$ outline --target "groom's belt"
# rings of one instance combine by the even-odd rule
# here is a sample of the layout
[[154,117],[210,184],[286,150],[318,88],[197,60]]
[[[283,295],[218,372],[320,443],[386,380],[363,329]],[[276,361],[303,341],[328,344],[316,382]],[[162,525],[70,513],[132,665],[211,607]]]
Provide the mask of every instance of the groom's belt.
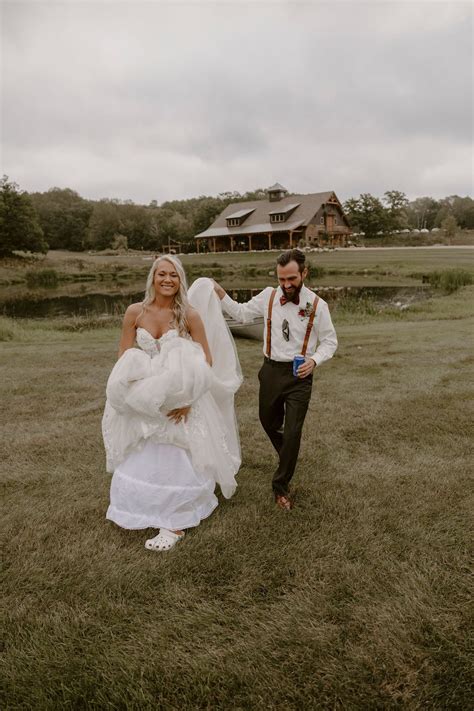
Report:
[[268,364],[273,367],[278,367],[288,369],[292,369],[293,367],[293,361],[276,361],[271,359],[266,356],[264,358],[264,363]]

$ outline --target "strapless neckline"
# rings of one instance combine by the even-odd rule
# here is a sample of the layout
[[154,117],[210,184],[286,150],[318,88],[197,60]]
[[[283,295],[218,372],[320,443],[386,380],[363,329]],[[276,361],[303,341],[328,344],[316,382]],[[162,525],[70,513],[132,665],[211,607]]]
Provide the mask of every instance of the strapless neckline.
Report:
[[164,338],[164,336],[165,336],[172,332],[176,332],[176,329],[172,328],[173,329],[169,329],[160,336],[161,337],[155,338],[146,328],[142,327],[137,327],[137,332],[140,330],[145,332],[149,336],[156,342],[162,341],[160,340]]
[[145,328],[141,327],[137,327],[136,332],[136,339],[137,345],[151,357],[155,357],[161,350],[163,345],[167,344],[168,342],[178,338],[178,333],[176,329],[169,329],[157,339]]

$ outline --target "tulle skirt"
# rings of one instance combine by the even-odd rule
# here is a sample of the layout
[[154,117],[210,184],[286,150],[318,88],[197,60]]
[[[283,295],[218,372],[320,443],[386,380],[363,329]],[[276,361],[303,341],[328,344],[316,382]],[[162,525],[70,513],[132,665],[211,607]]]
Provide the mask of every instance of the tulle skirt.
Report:
[[178,530],[197,526],[200,522],[211,514],[219,503],[214,493],[215,483],[213,478],[197,472],[193,467],[187,450],[171,444],[164,444],[149,440],[141,448],[131,452],[115,470],[112,478],[110,494],[110,503],[106,518],[127,529],[164,528]]

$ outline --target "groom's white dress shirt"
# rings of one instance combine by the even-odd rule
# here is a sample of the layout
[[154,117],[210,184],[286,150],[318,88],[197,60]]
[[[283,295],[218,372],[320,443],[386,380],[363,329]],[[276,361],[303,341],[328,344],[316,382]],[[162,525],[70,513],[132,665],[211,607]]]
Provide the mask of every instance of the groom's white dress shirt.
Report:
[[[285,362],[293,361],[294,356],[300,354],[302,349],[310,313],[315,297],[315,293],[303,285],[300,292],[298,306],[290,301],[281,306],[280,297],[284,294],[279,286],[273,303],[272,316],[271,341],[271,359],[276,361]],[[337,348],[337,337],[330,315],[328,305],[323,299],[319,298],[306,355],[312,358],[317,367],[333,356]],[[239,304],[227,294],[221,301],[223,309],[235,320],[247,323],[258,317],[265,317],[263,354],[267,354],[266,333],[266,321],[270,297],[273,291],[273,287],[267,287],[245,304]],[[284,319],[288,322],[289,334],[289,341],[285,340],[282,329]]]

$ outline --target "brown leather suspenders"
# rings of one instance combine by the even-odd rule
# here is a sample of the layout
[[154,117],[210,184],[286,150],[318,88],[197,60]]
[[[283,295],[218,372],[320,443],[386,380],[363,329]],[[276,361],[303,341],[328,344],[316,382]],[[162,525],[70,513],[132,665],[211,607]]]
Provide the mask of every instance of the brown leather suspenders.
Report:
[[[273,304],[277,290],[274,289],[270,297],[268,308],[266,326],[267,326],[266,333],[266,354],[267,358],[271,359],[271,321]],[[301,354],[305,356],[317,308],[319,297],[316,295],[314,300],[305,335]]]
[[312,310],[309,319],[306,331],[302,349],[301,351],[301,355],[305,356],[312,328],[319,299],[316,295],[315,297]]
[[267,318],[266,347],[266,352],[267,358],[271,358],[271,319],[274,299],[276,294],[277,289],[274,289],[270,297],[268,308]]

